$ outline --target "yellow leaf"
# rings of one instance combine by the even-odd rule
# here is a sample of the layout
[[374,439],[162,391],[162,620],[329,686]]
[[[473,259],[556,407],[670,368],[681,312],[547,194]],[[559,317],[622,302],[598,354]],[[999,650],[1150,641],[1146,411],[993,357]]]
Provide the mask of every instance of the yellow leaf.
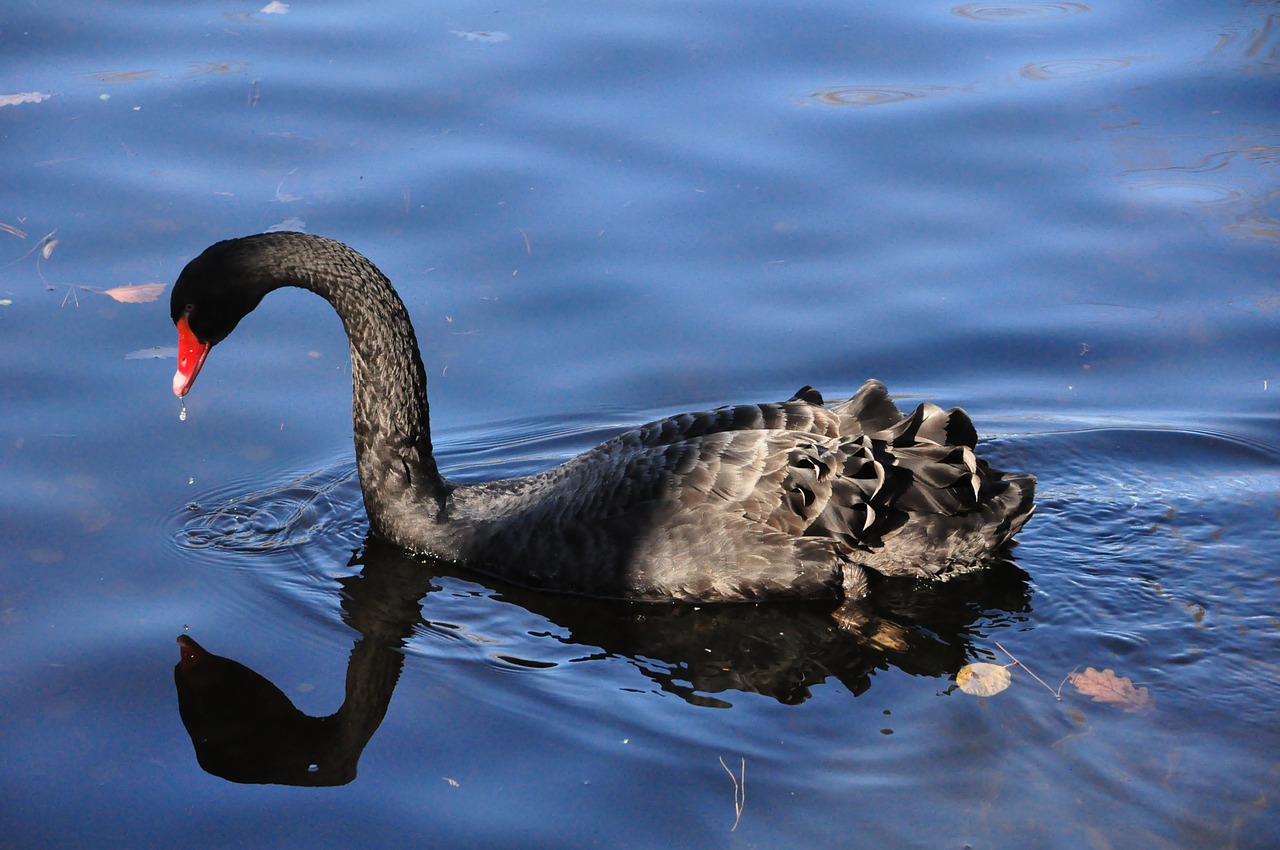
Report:
[[1005,666],[982,662],[977,662],[963,666],[957,673],[956,681],[961,690],[972,695],[984,697],[992,696],[1006,689],[1011,682],[1011,674]]
[[167,284],[161,283],[146,283],[148,284],[127,285],[116,287],[101,293],[123,303],[142,303],[156,301],[162,294]]

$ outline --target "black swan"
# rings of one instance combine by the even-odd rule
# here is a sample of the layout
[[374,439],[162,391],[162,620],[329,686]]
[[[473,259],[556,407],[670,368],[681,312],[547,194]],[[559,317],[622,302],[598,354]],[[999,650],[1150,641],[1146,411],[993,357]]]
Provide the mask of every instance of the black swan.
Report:
[[827,408],[819,392],[806,386],[787,401],[736,406],[674,416],[625,432],[551,470],[521,478],[469,484],[449,482],[437,469],[430,436],[425,371],[407,311],[386,277],[366,258],[341,242],[305,233],[275,232],[218,242],[186,265],[171,293],[171,313],[179,334],[179,359],[172,389],[180,398],[189,391],[211,347],[223,340],[268,292],[287,285],[307,289],[330,301],[343,323],[350,342],[355,452],[371,532],[403,548],[457,562],[516,584],[567,593],[641,600],[723,601],[792,598],[861,599],[868,590],[865,568],[884,574],[939,578],[980,568],[1000,551],[1033,514],[1034,476],[996,471],[975,456],[977,433],[965,411],[922,404],[904,417],[879,381],[867,381],[850,400]]

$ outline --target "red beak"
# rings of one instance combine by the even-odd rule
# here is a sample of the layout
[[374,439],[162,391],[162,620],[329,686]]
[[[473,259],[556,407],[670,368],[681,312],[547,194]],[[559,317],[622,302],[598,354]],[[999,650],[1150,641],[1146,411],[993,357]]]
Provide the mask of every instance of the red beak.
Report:
[[176,322],[178,333],[178,365],[173,380],[173,392],[179,398],[184,397],[191,388],[212,346],[207,343],[201,343],[190,329],[185,315]]

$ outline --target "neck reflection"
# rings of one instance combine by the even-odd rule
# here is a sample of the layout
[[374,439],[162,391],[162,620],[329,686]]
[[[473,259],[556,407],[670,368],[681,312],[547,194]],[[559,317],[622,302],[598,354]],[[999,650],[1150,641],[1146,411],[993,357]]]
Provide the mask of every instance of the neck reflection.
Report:
[[355,779],[360,755],[384,718],[405,661],[404,647],[417,627],[435,625],[423,614],[442,577],[457,577],[495,589],[495,596],[555,623],[569,635],[542,637],[592,648],[589,658],[629,662],[661,689],[702,707],[729,707],[735,692],[765,695],[786,704],[801,704],[823,683],[836,679],[856,696],[869,690],[874,670],[891,666],[918,676],[951,677],[973,654],[973,642],[1010,622],[1023,620],[1031,609],[1028,576],[1006,557],[988,568],[939,585],[887,580],[873,586],[862,629],[838,627],[830,603],[743,603],[702,606],[599,600],[554,595],[503,585],[451,565],[412,557],[370,538],[360,558],[361,573],[340,580],[344,621],[359,633],[348,660],[343,703],[334,713],[319,718],[300,711],[277,686],[242,663],[210,653],[186,634],[178,638],[181,657],[174,672],[181,718],[192,740],[200,767],[232,782],[319,786],[343,785]]

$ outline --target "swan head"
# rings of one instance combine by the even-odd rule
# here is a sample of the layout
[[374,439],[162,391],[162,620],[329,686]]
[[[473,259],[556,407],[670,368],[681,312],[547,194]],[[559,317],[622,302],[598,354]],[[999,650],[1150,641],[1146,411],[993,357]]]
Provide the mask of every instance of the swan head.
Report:
[[171,316],[178,333],[178,364],[173,381],[173,394],[182,398],[189,392],[212,347],[229,335],[243,317],[257,307],[262,298],[275,284],[270,278],[270,256],[252,237],[216,243],[190,262],[178,277],[171,293]]

